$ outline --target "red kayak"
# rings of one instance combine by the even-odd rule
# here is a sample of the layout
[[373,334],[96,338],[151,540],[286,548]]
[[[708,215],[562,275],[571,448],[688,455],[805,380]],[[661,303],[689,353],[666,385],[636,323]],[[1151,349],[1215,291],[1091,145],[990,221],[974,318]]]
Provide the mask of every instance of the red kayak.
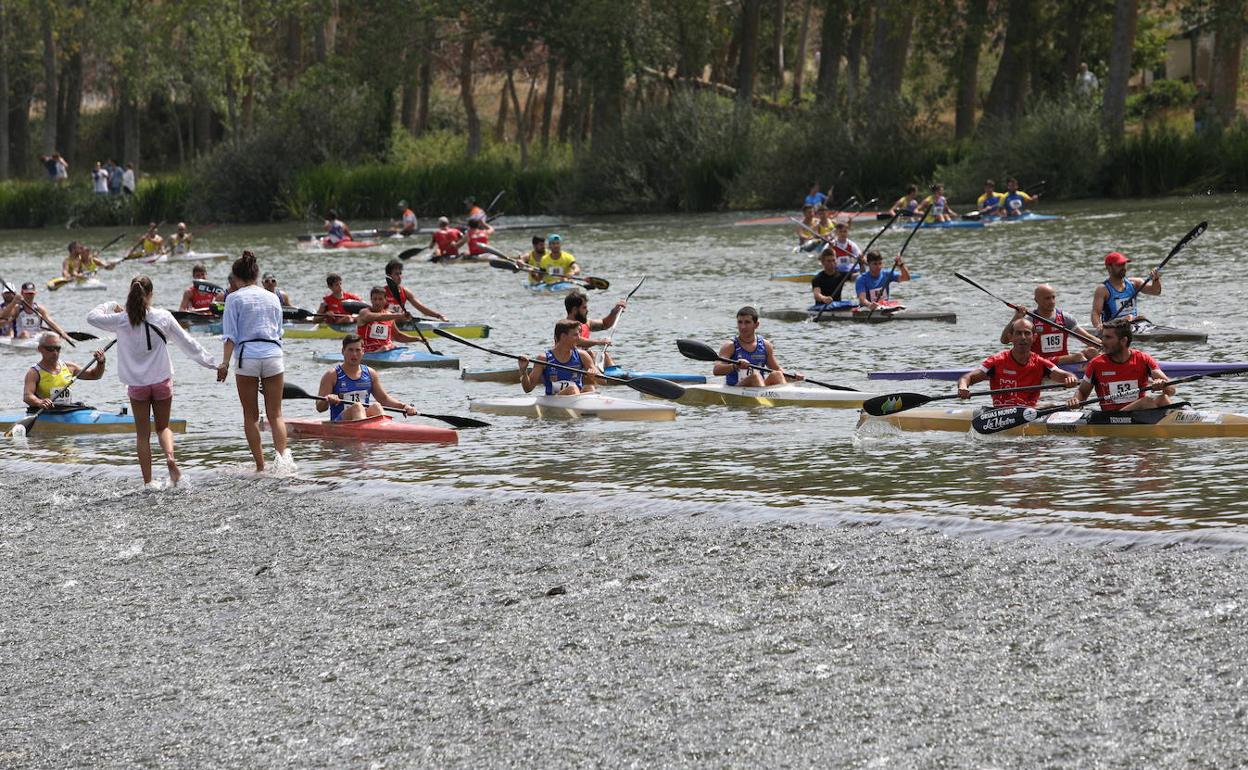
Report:
[[340,248],[344,249],[361,248],[371,248],[380,246],[380,242],[364,240],[348,240],[340,241],[336,244],[329,243],[325,238],[320,238],[321,247],[328,249]]
[[419,443],[447,443],[454,444],[458,442],[458,433],[453,429],[412,422],[399,422],[386,415],[355,421],[339,422],[305,419],[289,419],[285,421],[290,435],[298,437],[374,442],[379,441]]

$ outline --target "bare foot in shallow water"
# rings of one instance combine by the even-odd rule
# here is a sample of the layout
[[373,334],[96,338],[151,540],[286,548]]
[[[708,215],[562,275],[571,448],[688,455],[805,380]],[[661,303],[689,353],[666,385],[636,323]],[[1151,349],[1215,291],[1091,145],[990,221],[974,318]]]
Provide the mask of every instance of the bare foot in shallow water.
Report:
[[167,468],[169,475],[169,483],[171,487],[176,487],[181,479],[181,472],[172,456],[166,459]]

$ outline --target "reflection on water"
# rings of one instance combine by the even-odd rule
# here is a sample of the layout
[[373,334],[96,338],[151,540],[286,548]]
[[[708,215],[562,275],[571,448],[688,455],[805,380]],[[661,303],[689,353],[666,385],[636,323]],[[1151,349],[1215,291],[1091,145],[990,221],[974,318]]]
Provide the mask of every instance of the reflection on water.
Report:
[[[879,516],[991,527],[1006,522],[1095,530],[1174,531],[1242,528],[1244,442],[980,437],[946,434],[855,435],[852,411],[682,407],[676,423],[560,422],[491,416],[491,428],[462,432],[459,446],[300,442],[294,447],[303,477],[427,485],[427,492],[541,493],[571,495],[630,512],[663,511],[677,504],[806,519]],[[1246,236],[1230,197],[1110,205],[1096,202],[1085,215],[1070,205],[1066,221],[919,234],[907,255],[922,277],[898,292],[913,307],[957,309],[959,324],[764,324],[784,364],[865,391],[949,392],[951,383],[867,381],[871,370],[968,365],[999,348],[996,338],[1010,312],[951,278],[954,269],[970,274],[1011,299],[1026,300],[1035,281],[1055,282],[1061,306],[1084,318],[1103,254],[1112,247],[1138,259],[1142,273],[1200,218],[1210,219],[1210,231],[1168,266],[1164,296],[1148,299],[1145,310],[1154,320],[1209,330],[1213,345],[1148,347],[1158,358],[1236,360],[1247,358],[1248,328],[1242,315],[1219,312],[1248,298],[1238,246]],[[767,274],[813,269],[813,259],[790,251],[788,228],[731,227],[736,215],[599,220],[565,228],[564,237],[589,273],[610,278],[613,289],[592,295],[591,314],[601,315],[644,274],[650,276],[622,320],[615,355],[630,366],[664,371],[705,371],[707,366],[680,358],[673,340],[686,336],[716,342],[731,334],[736,307],[749,303],[775,309],[805,304],[806,286],[765,281]],[[459,320],[490,323],[492,345],[511,352],[538,352],[563,311],[561,298],[533,297],[514,275],[478,265],[440,266],[409,262],[406,277],[422,300]],[[301,253],[293,248],[295,227],[218,227],[204,247],[229,251],[252,246],[301,306],[316,307],[328,271],[343,273],[349,291],[366,291],[400,247],[365,254]],[[248,464],[232,389],[176,354],[176,413],[191,419],[188,435],[178,437],[179,452],[188,468],[219,472]],[[510,393],[508,386],[463,382],[449,370],[385,370],[382,374],[390,393],[440,413],[466,413],[467,398]],[[129,466],[134,445],[130,436],[36,437],[11,447],[12,456],[40,462]],[[0,272],[9,280],[45,281],[57,270],[64,238],[52,232],[19,232],[0,245]],[[121,299],[120,292],[61,292],[40,296],[66,328],[86,330],[85,312],[96,302]],[[1203,408],[1243,409],[1248,403],[1244,382],[1212,380],[1185,386],[1184,395]],[[314,351],[335,348],[335,341],[288,340],[288,380],[313,389],[323,368],[310,360]],[[169,264],[150,268],[160,302],[175,304],[190,267]],[[81,394],[105,408],[124,404],[124,392],[111,371],[102,383],[83,384]],[[33,356],[0,353],[0,378],[17,404],[22,374]],[[439,341],[472,368],[507,366],[509,362]],[[523,230],[500,234],[502,247],[519,250],[531,234]],[[290,414],[312,414],[307,402],[287,402]],[[215,262],[210,278],[223,282],[228,265]],[[905,233],[882,238],[885,249],[898,247]],[[1210,275],[1226,276],[1216,292],[1208,291]],[[65,357],[85,362],[89,344]],[[876,226],[867,224],[855,236],[865,242]],[[87,233],[83,239],[105,241],[114,234]],[[129,273],[105,276],[122,287]],[[216,353],[220,343],[200,337]]]

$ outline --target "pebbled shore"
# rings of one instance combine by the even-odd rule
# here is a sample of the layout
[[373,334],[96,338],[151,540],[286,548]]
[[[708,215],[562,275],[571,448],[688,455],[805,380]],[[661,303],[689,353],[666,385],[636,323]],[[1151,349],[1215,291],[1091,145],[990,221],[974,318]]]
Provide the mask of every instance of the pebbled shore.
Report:
[[195,487],[153,494],[135,491],[133,478],[89,470],[42,479],[27,467],[0,479],[8,503],[0,523],[0,767],[166,767],[647,766],[1060,767],[1232,766],[1242,763],[1248,731],[1248,552],[1181,545],[962,537],[921,529],[744,522],[716,514],[663,516],[580,510],[557,497],[427,502],[420,487],[340,484],[225,475],[199,478]]

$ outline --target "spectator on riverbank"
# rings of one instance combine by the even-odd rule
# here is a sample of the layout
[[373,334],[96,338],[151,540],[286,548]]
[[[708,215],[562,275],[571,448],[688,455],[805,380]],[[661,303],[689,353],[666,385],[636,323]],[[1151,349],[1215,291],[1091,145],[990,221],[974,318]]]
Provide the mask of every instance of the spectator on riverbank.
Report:
[[134,195],[136,188],[136,174],[132,163],[126,163],[122,178],[122,192],[126,195]]
[[1080,66],[1075,78],[1074,88],[1077,95],[1084,98],[1091,98],[1099,87],[1099,82],[1095,74],[1090,71],[1086,62],[1082,62]]
[[58,183],[67,183],[69,174],[68,169],[68,164],[64,157],[58,153],[54,153],[53,158],[55,159],[56,175],[55,181]]
[[106,164],[106,169],[109,175],[108,190],[110,195],[120,195],[122,190],[123,170],[111,157]]
[[103,168],[102,163],[96,162],[94,168],[91,173],[93,184],[93,192],[98,195],[105,195],[109,194],[108,183],[109,185],[109,174],[107,170]]

